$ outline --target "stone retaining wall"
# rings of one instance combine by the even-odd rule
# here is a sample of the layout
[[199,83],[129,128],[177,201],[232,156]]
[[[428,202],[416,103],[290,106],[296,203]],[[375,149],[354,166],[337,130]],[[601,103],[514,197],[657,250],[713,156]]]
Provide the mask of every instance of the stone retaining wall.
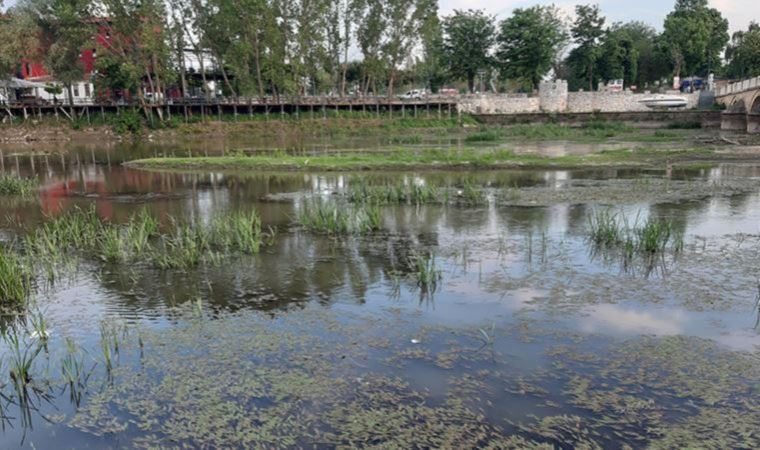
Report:
[[[477,114],[494,114],[551,113],[622,112],[651,111],[648,107],[641,103],[641,100],[651,96],[651,94],[635,94],[630,91],[618,92],[568,92],[567,83],[564,79],[553,82],[542,82],[537,96],[532,97],[508,95],[484,95],[462,98],[458,105],[459,110],[464,113]],[[688,94],[679,94],[687,99],[688,103],[685,109],[692,109],[697,107],[699,102],[699,92]]]

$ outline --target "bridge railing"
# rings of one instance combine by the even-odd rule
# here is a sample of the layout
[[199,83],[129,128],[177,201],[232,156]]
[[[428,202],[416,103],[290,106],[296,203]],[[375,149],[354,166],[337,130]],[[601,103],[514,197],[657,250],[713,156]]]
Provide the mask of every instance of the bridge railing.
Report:
[[755,77],[753,78],[747,79],[725,85],[716,89],[716,96],[723,96],[743,92],[749,90],[756,89],[760,89],[760,77]]

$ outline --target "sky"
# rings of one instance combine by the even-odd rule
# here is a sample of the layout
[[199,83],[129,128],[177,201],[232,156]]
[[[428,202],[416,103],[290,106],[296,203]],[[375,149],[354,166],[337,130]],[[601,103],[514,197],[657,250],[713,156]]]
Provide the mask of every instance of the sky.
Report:
[[[561,0],[552,1],[548,0],[439,0],[442,15],[450,14],[454,9],[483,9],[501,19],[509,16],[514,8],[530,6],[537,4],[547,5],[555,4],[568,14],[572,14],[575,4],[582,3],[599,4],[603,14],[607,17],[607,22],[612,23],[618,21],[624,22],[638,20],[654,26],[658,31],[662,31],[662,24],[665,17],[673,8],[676,0],[581,0],[577,1]],[[720,11],[729,21],[729,33],[747,28],[751,20],[760,22],[760,0],[709,0],[710,5]]]

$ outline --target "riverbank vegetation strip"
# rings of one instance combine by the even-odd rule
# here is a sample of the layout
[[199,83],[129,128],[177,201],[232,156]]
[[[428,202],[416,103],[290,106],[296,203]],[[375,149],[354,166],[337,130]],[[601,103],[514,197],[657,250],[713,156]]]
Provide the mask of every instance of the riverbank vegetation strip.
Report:
[[254,170],[316,171],[370,170],[375,169],[454,169],[459,168],[478,169],[489,169],[531,167],[568,168],[590,166],[643,166],[667,163],[704,160],[714,153],[711,149],[705,148],[666,150],[646,148],[608,150],[588,155],[572,155],[553,157],[530,154],[520,154],[508,149],[482,150],[472,149],[450,150],[427,150],[415,151],[403,149],[388,152],[325,154],[308,156],[283,154],[188,157],[161,157],[135,160],[125,164],[130,167],[151,169],[209,169]]

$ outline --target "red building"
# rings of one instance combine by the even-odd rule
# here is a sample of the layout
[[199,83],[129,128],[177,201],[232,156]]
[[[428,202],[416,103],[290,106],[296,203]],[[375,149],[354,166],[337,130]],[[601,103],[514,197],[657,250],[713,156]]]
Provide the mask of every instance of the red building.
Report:
[[[83,80],[89,80],[95,70],[95,63],[97,55],[96,51],[96,47],[109,48],[110,33],[106,26],[100,25],[94,19],[92,22],[94,35],[91,40],[92,44],[91,48],[84,49],[80,54],[80,60],[83,66],[84,72]],[[22,61],[19,78],[31,81],[37,81],[42,82],[54,80],[45,69],[43,64],[40,61],[28,60]],[[47,49],[39,49],[42,54]]]

